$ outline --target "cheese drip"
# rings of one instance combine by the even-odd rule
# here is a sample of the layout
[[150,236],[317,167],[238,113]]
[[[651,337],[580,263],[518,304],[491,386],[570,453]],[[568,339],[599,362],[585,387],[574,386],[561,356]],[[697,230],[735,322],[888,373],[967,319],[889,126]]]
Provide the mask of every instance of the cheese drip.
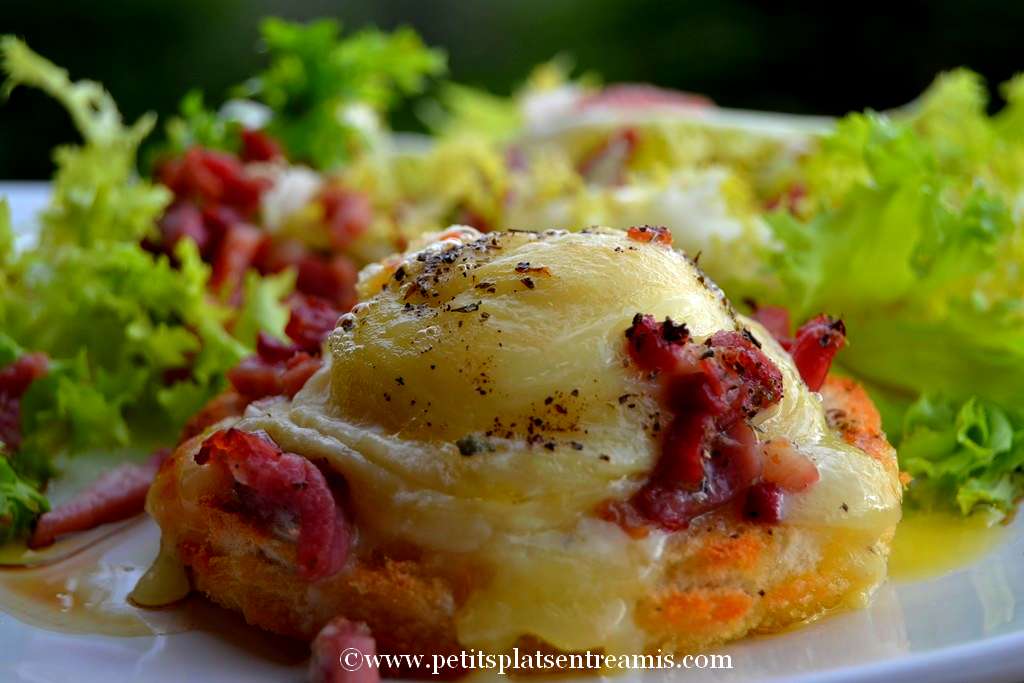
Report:
[[[330,339],[328,363],[291,402],[251,410],[241,427],[266,430],[284,449],[325,461],[346,477],[361,534],[377,543],[400,541],[417,545],[444,565],[473,569],[470,590],[457,612],[458,635],[463,645],[497,652],[511,647],[523,636],[535,636],[562,650],[597,649],[626,654],[643,650],[645,638],[632,617],[637,604],[657,586],[663,550],[673,539],[658,530],[639,540],[592,515],[600,501],[626,498],[642,484],[659,455],[658,429],[667,423],[656,398],[656,383],[626,362],[623,334],[637,311],[685,322],[697,340],[724,329],[750,328],[784,376],[784,398],[754,421],[763,439],[785,436],[817,463],[822,479],[808,491],[788,498],[785,523],[811,528],[841,526],[860,551],[898,519],[899,492],[878,463],[842,441],[827,427],[819,396],[808,391],[788,356],[759,325],[737,315],[722,295],[684,255],[664,246],[634,242],[618,231],[483,234],[454,228],[423,248],[363,272],[360,284],[363,303],[342,320]],[[862,580],[866,592],[884,573],[884,556],[868,562]]]

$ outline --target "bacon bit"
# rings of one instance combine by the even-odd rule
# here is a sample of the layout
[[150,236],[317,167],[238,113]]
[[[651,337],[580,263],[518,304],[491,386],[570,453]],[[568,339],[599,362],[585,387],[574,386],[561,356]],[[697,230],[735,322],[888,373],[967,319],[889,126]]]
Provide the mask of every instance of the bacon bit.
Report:
[[284,332],[302,349],[312,352],[319,352],[322,343],[335,327],[341,312],[324,299],[310,296],[295,296],[291,304],[291,314]]
[[[738,497],[759,479],[762,463],[755,435],[747,421],[760,411],[778,402],[782,396],[782,377],[780,371],[756,345],[750,335],[732,331],[719,331],[703,344],[693,342],[685,325],[677,325],[668,319],[658,324],[652,316],[638,314],[627,332],[629,356],[644,371],[662,375],[663,401],[674,416],[662,438],[662,453],[649,480],[626,504],[648,521],[670,530],[685,528],[693,518]],[[618,511],[616,517],[628,520],[631,513]]]
[[771,482],[763,481],[752,486],[747,493],[743,508],[743,514],[746,519],[766,524],[777,524],[782,519],[783,494],[782,489],[777,485]]
[[605,108],[634,110],[667,107],[692,110],[701,110],[715,107],[713,101],[702,95],[661,88],[649,84],[621,83],[607,86],[597,93],[589,95],[581,99],[576,106],[582,110]]
[[752,317],[766,328],[785,350],[789,350],[793,344],[792,329],[789,312],[785,307],[775,306],[758,306],[750,302],[753,309]]
[[87,488],[66,503],[40,516],[29,542],[31,549],[50,545],[60,536],[70,533],[88,530],[103,524],[123,520],[143,512],[146,495],[160,465],[169,453],[167,449],[155,452],[146,463],[121,465],[103,474]]
[[783,209],[794,215],[798,215],[801,203],[807,196],[807,189],[803,184],[795,183],[788,188],[781,194],[768,200],[765,204],[765,208],[769,211],[779,209]]
[[259,162],[267,162],[285,158],[283,150],[278,142],[263,130],[253,129],[244,129],[241,134],[242,146],[241,158],[244,163]]
[[812,391],[818,391],[824,383],[835,355],[846,343],[845,326],[841,320],[824,315],[820,315],[805,323],[798,331],[790,352],[802,378]]
[[358,270],[349,258],[340,254],[331,259],[314,254],[308,254],[298,261],[296,288],[301,293],[328,300],[338,309],[347,311],[357,302],[355,286],[358,276]]
[[208,428],[226,418],[242,415],[251,400],[235,391],[225,391],[212,399],[196,414],[189,419],[185,426],[179,439],[179,444],[203,432]]
[[238,210],[243,217],[251,217],[258,210],[260,197],[269,184],[266,179],[248,177],[240,160],[229,154],[193,146],[180,158],[164,162],[157,171],[157,176],[178,198],[192,201],[202,206],[224,204]]
[[33,382],[47,374],[49,367],[49,360],[46,354],[41,352],[26,353],[0,370],[0,443],[10,452],[16,452],[21,444],[21,415],[20,406],[21,398]]
[[643,243],[653,243],[671,247],[673,239],[671,231],[667,228],[662,226],[646,226],[635,226],[631,227],[627,230],[627,234],[630,239]]
[[624,128],[614,133],[603,143],[586,155],[579,165],[578,170],[587,183],[606,186],[621,185],[625,180],[625,170],[639,143],[640,137],[639,132],[633,128]]
[[218,249],[209,283],[214,290],[235,293],[239,292],[246,271],[252,264],[264,240],[264,236],[260,230],[253,226],[243,223],[237,223],[229,227]]
[[321,192],[319,200],[324,212],[324,219],[332,247],[336,250],[343,250],[368,229],[372,221],[373,215],[371,203],[365,193],[330,185]]
[[209,231],[204,223],[202,212],[193,204],[189,202],[177,202],[168,209],[158,223],[161,236],[160,246],[168,253],[172,253],[178,242],[183,238],[188,238],[195,242],[201,253],[205,253],[209,246],[211,240]]
[[797,450],[795,446],[787,439],[782,436],[768,441],[763,444],[761,449],[764,457],[763,479],[778,485],[784,491],[794,493],[805,490],[818,481],[820,477],[817,467],[807,456]]
[[457,223],[475,228],[482,233],[490,233],[493,229],[493,224],[484,214],[469,208],[462,208],[459,212],[457,218]]
[[786,308],[774,306],[757,306],[751,302],[754,319],[761,323],[791,355],[803,380],[812,391],[818,391],[824,383],[836,354],[845,344],[845,324],[840,320],[823,314],[813,318],[800,327],[795,337],[791,336],[790,316]]
[[[342,617],[337,617],[326,625],[318,634],[311,645],[311,656],[309,672],[310,683],[380,683],[380,674],[374,662],[376,654],[376,643],[365,623],[350,621]],[[347,662],[351,671],[342,666],[341,659],[343,653],[355,651],[360,658],[358,668],[351,667],[351,663]]]
[[312,462],[296,454],[284,452],[264,433],[254,434],[232,428],[216,432],[206,439],[195,456],[197,464],[223,467],[238,484],[255,494],[248,499],[258,507],[254,511],[262,515],[277,510],[282,510],[295,516],[298,523],[297,559],[300,576],[310,581],[334,575],[344,564],[348,554],[351,534],[342,509],[336,502],[323,474]]

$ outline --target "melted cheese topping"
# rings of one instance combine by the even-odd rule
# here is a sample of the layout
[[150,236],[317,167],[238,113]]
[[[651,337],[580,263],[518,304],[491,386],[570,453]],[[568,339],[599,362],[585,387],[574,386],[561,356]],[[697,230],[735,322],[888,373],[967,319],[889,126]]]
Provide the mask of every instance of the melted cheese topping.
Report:
[[[803,494],[788,497],[785,524],[842,528],[862,548],[898,520],[899,490],[876,461],[844,443],[828,429],[818,395],[808,391],[787,354],[755,323],[737,316],[720,293],[683,254],[662,246],[634,242],[618,231],[479,234],[470,229],[456,229],[418,251],[363,272],[360,284],[363,303],[343,319],[329,340],[330,361],[291,402],[251,409],[241,427],[266,430],[285,449],[326,461],[347,479],[361,534],[367,543],[409,542],[472,574],[468,596],[456,617],[463,645],[501,651],[528,633],[566,651],[602,647],[611,652],[642,651],[645,637],[632,619],[636,602],[652,592],[668,535],[656,531],[641,541],[592,516],[595,505],[610,498],[625,498],[642,485],[659,454],[658,425],[663,423],[654,383],[626,362],[624,333],[637,311],[686,323],[696,339],[743,326],[750,327],[784,375],[784,400],[756,419],[763,439],[784,435],[817,463],[822,479]],[[876,566],[868,581],[879,580]]]

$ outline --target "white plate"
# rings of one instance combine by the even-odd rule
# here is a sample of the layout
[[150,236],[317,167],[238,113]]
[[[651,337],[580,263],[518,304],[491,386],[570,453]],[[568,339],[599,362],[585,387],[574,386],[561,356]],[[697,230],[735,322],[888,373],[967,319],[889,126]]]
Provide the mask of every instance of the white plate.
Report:
[[[792,681],[830,683],[917,681],[924,683],[1009,683],[1024,680],[1024,523],[1019,520],[1009,527],[1001,544],[980,558],[943,576],[911,582],[889,582],[882,586],[868,609],[834,615],[786,634],[748,639],[715,651],[732,656],[732,670],[651,671],[628,674],[614,680],[642,683],[725,681]],[[282,657],[268,656],[272,651],[295,652],[282,639],[254,633],[242,626],[155,636],[121,637],[62,633],[31,626],[6,613],[0,617],[0,680],[39,683],[134,681],[156,683],[186,680],[221,681],[302,681],[302,663],[282,663]],[[127,540],[107,549],[102,558],[107,568],[129,576],[142,570],[155,553],[159,534],[148,520],[134,525]],[[0,194],[9,196],[17,229],[30,226],[33,212],[45,201],[45,184],[0,183]]]

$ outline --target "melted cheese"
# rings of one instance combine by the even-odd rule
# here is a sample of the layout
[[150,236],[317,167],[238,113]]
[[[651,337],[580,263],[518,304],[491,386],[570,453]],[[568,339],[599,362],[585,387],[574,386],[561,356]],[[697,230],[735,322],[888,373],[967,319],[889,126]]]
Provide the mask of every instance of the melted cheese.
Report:
[[[818,396],[806,390],[787,354],[757,324],[737,316],[720,293],[683,254],[661,246],[634,242],[617,231],[480,234],[464,228],[392,262],[364,271],[360,284],[364,301],[342,321],[329,340],[329,362],[291,402],[251,409],[241,427],[266,430],[285,449],[327,461],[347,479],[361,532],[369,542],[410,541],[452,566],[472,569],[472,586],[457,615],[460,641],[466,646],[501,651],[528,633],[566,651],[602,647],[613,653],[643,650],[644,636],[633,621],[634,606],[656,586],[660,557],[669,537],[658,531],[639,541],[592,515],[595,505],[610,498],[625,498],[643,483],[659,454],[656,423],[664,424],[653,384],[626,361],[624,333],[637,311],[685,322],[698,340],[723,329],[751,328],[784,375],[784,400],[756,420],[765,438],[785,435],[817,463],[822,479],[805,494],[789,497],[785,523],[813,528],[842,527],[860,550],[898,520],[899,491],[877,462],[844,443],[828,429]],[[877,561],[864,578],[866,589],[880,578]]]

